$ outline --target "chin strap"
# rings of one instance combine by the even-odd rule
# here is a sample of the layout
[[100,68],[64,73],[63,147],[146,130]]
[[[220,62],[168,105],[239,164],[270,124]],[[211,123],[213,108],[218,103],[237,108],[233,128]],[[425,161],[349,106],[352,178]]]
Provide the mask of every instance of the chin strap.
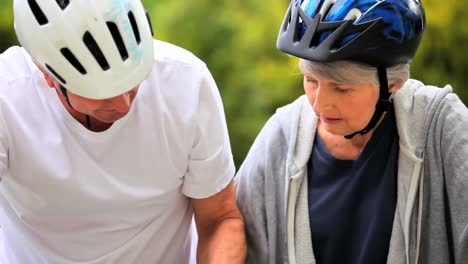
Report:
[[379,82],[380,84],[379,99],[376,105],[376,109],[369,123],[365,128],[361,130],[348,135],[343,136],[347,139],[351,139],[357,134],[363,135],[367,133],[375,127],[380,119],[382,115],[390,109],[393,101],[389,100],[391,94],[389,91],[388,84],[386,67],[379,66],[377,67]]
[[[69,106],[73,109],[74,109],[70,102],[66,88],[61,85],[60,84],[60,89],[66,100]],[[91,121],[89,115],[84,115],[86,116],[86,120],[88,129],[91,129]]]
[[69,106],[73,109],[74,109],[69,100],[68,94],[66,88],[61,85],[59,85],[60,87],[60,89],[66,100]]

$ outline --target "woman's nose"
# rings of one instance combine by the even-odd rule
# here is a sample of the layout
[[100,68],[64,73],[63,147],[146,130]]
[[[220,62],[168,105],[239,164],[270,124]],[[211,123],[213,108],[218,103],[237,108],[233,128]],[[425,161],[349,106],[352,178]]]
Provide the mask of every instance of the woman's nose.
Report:
[[321,86],[315,89],[315,91],[313,101],[313,109],[316,114],[324,112],[325,109],[331,105],[330,96],[326,91],[327,90],[323,87]]

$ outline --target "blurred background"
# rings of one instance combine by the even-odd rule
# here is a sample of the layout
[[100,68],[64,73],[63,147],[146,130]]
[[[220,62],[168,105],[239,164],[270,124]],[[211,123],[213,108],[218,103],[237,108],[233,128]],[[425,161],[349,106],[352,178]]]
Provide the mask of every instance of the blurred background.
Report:
[[[224,104],[233,152],[238,169],[254,139],[268,118],[274,113],[277,108],[290,102],[303,93],[301,76],[297,67],[296,59],[288,57],[276,49],[276,37],[289,1],[285,0],[237,0],[233,1],[193,0],[189,1],[181,0],[166,1],[142,0],[150,13],[155,33],[155,38],[173,43],[189,50],[206,62],[218,84]],[[412,77],[428,84],[440,86],[451,84],[466,106],[468,102],[468,89],[463,87],[468,81],[468,1],[444,0],[422,0],[426,10],[427,22],[426,32],[411,69]],[[13,28],[12,0],[0,0],[0,53],[12,45],[18,45]]]

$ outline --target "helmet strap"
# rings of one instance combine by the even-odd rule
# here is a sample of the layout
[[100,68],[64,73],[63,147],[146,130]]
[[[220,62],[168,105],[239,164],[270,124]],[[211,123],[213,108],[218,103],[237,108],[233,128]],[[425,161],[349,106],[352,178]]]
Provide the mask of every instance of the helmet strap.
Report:
[[[69,106],[73,109],[75,108],[71,105],[69,98],[68,93],[66,89],[66,88],[61,85],[60,84],[60,89],[66,100]],[[89,115],[85,115],[87,124],[87,128],[90,129],[91,129],[91,121]]]
[[84,115],[86,116],[87,126],[89,130],[91,127],[91,123],[90,116],[89,115]]
[[61,85],[60,84],[60,89],[66,100],[69,106],[73,109],[74,109],[69,100],[68,94],[66,88]]
[[361,130],[348,135],[343,136],[347,139],[353,138],[356,134],[365,135],[376,126],[382,115],[390,109],[392,105],[390,98],[391,93],[389,91],[388,85],[387,72],[386,67],[378,66],[377,69],[379,82],[380,86],[379,97],[378,101],[376,105],[376,109],[369,123],[365,128]]

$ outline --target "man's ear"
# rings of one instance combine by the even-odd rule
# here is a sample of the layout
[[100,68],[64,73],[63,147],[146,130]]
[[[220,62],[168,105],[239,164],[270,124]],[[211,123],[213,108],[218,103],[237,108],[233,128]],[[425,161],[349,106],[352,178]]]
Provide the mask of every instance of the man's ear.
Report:
[[389,87],[389,91],[390,93],[394,93],[399,90],[399,89],[403,87],[403,82],[401,81],[397,83],[392,85]]
[[40,65],[36,63],[37,66],[42,73],[47,83],[50,88],[55,88],[55,83],[54,81],[49,75]]

